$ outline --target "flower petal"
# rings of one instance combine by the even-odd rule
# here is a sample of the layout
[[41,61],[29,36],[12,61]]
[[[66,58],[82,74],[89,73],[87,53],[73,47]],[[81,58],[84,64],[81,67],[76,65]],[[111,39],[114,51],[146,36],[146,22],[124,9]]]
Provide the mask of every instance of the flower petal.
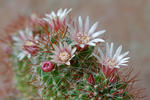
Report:
[[96,57],[100,63],[101,59],[97,54],[93,53],[92,55]]
[[106,56],[109,57],[111,56],[109,56],[110,54],[110,50],[108,42],[106,44]]
[[72,49],[71,54],[72,56],[76,51],[76,47]]
[[121,47],[120,45],[116,51],[116,53],[115,53],[113,58],[115,59],[116,58],[120,55],[122,48],[122,44]]
[[23,60],[26,55],[25,53],[20,53],[17,57],[20,59],[18,60]]
[[80,15],[78,19],[79,24],[79,28],[81,32],[83,32],[83,28],[82,19]]
[[106,42],[102,39],[99,38],[95,39],[89,42],[96,42],[94,43],[101,42]]
[[92,42],[88,42],[87,44],[91,46],[96,46],[96,44]]
[[101,35],[106,32],[106,30],[102,30],[97,32],[96,32],[91,36],[94,38]]
[[95,31],[98,25],[98,22],[97,22],[94,24],[93,25],[90,29],[88,33],[91,34]]
[[62,12],[62,8],[60,8],[57,13],[57,16],[60,16]]
[[110,49],[110,57],[112,57],[113,49],[114,43],[112,41]]
[[128,51],[124,53],[118,57],[118,62],[120,60],[129,54],[129,51]]
[[70,65],[70,62],[69,61],[64,64]]
[[99,52],[101,57],[104,58],[104,55],[101,49],[99,48],[98,47],[98,52]]
[[84,44],[80,44],[80,47],[83,48],[84,48],[85,45]]
[[85,33],[88,32],[89,28],[89,16],[87,16],[85,23],[85,27],[84,30],[85,28]]

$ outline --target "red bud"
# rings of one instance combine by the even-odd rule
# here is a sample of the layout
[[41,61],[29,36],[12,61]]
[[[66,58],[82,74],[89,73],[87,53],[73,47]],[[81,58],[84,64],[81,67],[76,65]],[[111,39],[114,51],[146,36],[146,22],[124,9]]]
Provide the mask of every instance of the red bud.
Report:
[[52,62],[50,61],[47,61],[43,62],[42,66],[42,70],[45,72],[49,72],[53,70],[54,66]]
[[95,80],[92,74],[90,74],[88,78],[88,83],[92,85],[95,85]]

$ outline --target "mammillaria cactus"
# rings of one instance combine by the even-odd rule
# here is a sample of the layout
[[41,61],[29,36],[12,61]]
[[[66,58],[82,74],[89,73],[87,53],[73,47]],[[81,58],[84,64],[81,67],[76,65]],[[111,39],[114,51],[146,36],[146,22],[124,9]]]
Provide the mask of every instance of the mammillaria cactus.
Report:
[[[22,30],[15,31],[16,35],[12,35],[11,44],[11,54],[9,53],[12,62],[13,68],[16,74],[15,76],[16,84],[17,89],[22,97],[28,99],[36,100],[40,99],[45,100],[130,100],[144,97],[140,94],[142,91],[134,88],[135,77],[130,77],[130,69],[128,74],[124,71],[120,70],[123,68],[128,70],[128,65],[127,63],[130,57],[126,57],[129,53],[128,51],[122,54],[121,55],[122,47],[120,45],[114,53],[114,43],[109,44],[106,40],[102,37],[106,30],[95,31],[98,25],[98,22],[94,23],[91,27],[89,21],[89,17],[86,17],[85,20],[80,16],[76,19],[71,18],[69,14],[71,10],[64,9],[58,9],[57,13],[53,12],[45,15],[47,17],[41,18],[36,15],[32,15],[25,24]],[[102,44],[106,44],[106,51],[103,50]],[[131,93],[130,89],[135,90]]]

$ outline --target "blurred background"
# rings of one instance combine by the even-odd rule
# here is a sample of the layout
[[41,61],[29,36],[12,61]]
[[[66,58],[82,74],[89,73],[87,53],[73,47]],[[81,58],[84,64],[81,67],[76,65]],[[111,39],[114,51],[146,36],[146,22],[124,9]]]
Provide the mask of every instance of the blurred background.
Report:
[[[106,29],[107,31],[108,32],[104,35],[109,39],[107,40],[111,41],[115,42],[116,47],[117,45],[122,44],[124,48],[123,50],[129,50],[131,58],[130,63],[129,65],[134,67],[135,69],[134,73],[135,72],[141,71],[141,73],[139,77],[142,81],[139,84],[140,87],[143,87],[147,89],[145,93],[150,94],[150,39],[150,0],[0,0],[0,31],[4,28],[14,20],[19,16],[17,15],[23,15],[27,16],[31,14],[32,13],[36,13],[43,14],[50,11],[55,10],[55,11],[60,8],[73,8],[72,14],[71,12],[72,17],[78,17],[79,15],[84,16],[90,16],[92,22],[99,21],[99,29]],[[12,73],[10,69],[8,72],[8,69],[4,66],[0,65],[0,100],[3,100],[2,97],[7,96],[9,92],[11,94],[13,90],[11,83]],[[150,97],[146,99],[146,100],[150,100]],[[3,33],[0,32],[2,35]],[[7,69],[7,73],[6,72]]]

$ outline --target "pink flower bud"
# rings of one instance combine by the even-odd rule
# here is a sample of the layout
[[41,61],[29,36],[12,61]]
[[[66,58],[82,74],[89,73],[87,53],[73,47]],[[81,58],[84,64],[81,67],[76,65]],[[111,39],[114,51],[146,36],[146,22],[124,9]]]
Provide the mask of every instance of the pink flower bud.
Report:
[[88,78],[88,83],[92,85],[95,85],[95,80],[92,74],[90,74]]
[[42,64],[42,70],[45,72],[49,72],[53,70],[54,66],[52,62],[50,61],[44,61]]

